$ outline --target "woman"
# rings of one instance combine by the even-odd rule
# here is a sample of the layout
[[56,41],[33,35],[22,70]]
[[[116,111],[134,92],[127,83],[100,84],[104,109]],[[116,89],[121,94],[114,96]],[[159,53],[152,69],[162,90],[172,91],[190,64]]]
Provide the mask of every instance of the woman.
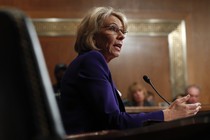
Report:
[[151,106],[154,104],[150,104],[149,100],[148,102],[147,99],[147,91],[145,87],[139,83],[135,82],[131,84],[128,88],[128,95],[129,101],[124,105],[129,106]]
[[141,127],[145,121],[149,120],[168,121],[184,117],[195,115],[200,110],[200,103],[187,105],[181,103],[189,100],[189,95],[177,100],[166,109],[162,111],[158,111],[145,114],[146,113],[129,114],[125,112],[125,108],[114,84],[112,78],[109,68],[107,64],[114,58],[118,57],[122,48],[127,30],[127,21],[125,15],[109,7],[98,7],[92,9],[84,18],[78,28],[77,36],[75,44],[75,49],[78,55],[71,63],[66,71],[61,84],[61,101],[60,103],[61,113],[65,129],[67,134],[72,134],[95,131],[117,129],[119,130],[131,128]]

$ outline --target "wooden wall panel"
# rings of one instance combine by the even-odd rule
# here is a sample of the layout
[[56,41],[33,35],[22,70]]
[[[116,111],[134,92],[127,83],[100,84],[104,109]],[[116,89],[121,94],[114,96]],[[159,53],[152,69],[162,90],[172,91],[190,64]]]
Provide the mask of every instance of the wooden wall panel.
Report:
[[39,37],[43,52],[47,66],[52,83],[55,83],[54,69],[55,65],[59,63],[63,63],[68,65],[73,59],[77,55],[74,50],[74,45],[75,37],[73,36],[67,36],[65,37]]
[[188,60],[188,83],[191,84],[195,83],[201,86],[202,92],[201,96],[201,100],[203,104],[210,104],[210,95],[209,93],[210,89],[210,85],[209,81],[210,77],[210,56],[209,58],[210,50],[210,27],[209,29],[210,21],[210,8],[209,10],[210,5],[210,1],[205,0],[200,3],[198,1],[194,0],[192,4],[193,4],[193,6],[191,14],[191,21],[192,27],[190,31],[191,34],[187,35],[192,38],[191,39],[188,44],[190,44],[188,50],[187,56]]
[[[170,101],[172,99],[170,77],[169,51],[167,37],[163,36],[158,37],[142,36],[127,36],[126,41],[125,39],[125,44],[122,49],[121,55],[117,58],[110,62],[110,68],[113,75],[113,78],[118,88],[123,94],[123,98],[127,98],[127,92],[128,86],[135,82],[139,82],[145,86],[149,90],[153,92],[153,89],[142,79],[143,75],[148,75],[151,79],[158,90],[162,93],[164,97]],[[157,102],[162,102],[162,100],[156,96]]]
[[[129,19],[146,19],[150,18],[157,19],[182,19],[186,20],[187,48],[187,84],[195,83],[201,86],[202,90],[202,95],[201,102],[204,104],[210,104],[210,94],[208,93],[210,90],[209,82],[210,72],[210,62],[209,64],[210,59],[209,55],[210,49],[209,45],[210,43],[210,28],[208,28],[210,21],[210,15],[209,17],[210,10],[209,8],[210,4],[209,0],[196,1],[198,0],[183,0],[179,1],[175,0],[131,0],[127,1],[117,0],[70,0],[10,0],[1,0],[0,5],[13,6],[21,9],[33,18],[48,18],[52,17],[63,18],[81,18],[86,12],[90,8],[94,6],[111,6],[115,8],[119,8],[123,10]],[[52,73],[54,64],[63,61],[67,63],[73,59],[76,55],[72,48],[75,38],[72,36],[65,36],[63,37],[40,37],[40,40],[46,60],[50,75],[53,83],[54,82],[54,78]],[[167,81],[168,77],[164,77],[164,79],[160,81],[160,75],[156,76],[154,71],[158,71],[161,69],[155,69],[150,72],[154,82],[159,84],[162,81]],[[164,87],[161,85],[157,85],[158,89],[164,94],[168,94],[168,90],[170,89],[170,85],[165,84]],[[166,42],[164,38],[160,39],[162,43],[156,43],[159,45],[150,45],[153,46],[157,46],[166,45]],[[117,71],[113,70],[114,79],[120,79],[119,75]],[[138,39],[128,37],[133,40],[135,44]],[[119,60],[120,65],[119,67],[123,67],[123,65],[132,65],[130,64],[121,64]],[[123,51],[122,57],[123,61],[125,55]],[[143,66],[139,66],[139,71],[141,71]],[[129,46],[131,44],[133,48],[132,42],[129,42],[128,43]],[[162,59],[162,56],[158,56],[158,59]],[[143,39],[142,42],[137,42],[140,43],[145,42]],[[139,77],[134,75],[131,77]],[[158,52],[152,51],[156,54]],[[157,55],[151,54],[155,57]]]

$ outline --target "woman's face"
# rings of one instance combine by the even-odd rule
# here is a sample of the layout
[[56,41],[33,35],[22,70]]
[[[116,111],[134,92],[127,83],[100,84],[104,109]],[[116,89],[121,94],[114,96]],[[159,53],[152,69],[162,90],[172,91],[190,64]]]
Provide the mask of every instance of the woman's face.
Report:
[[119,56],[123,43],[124,37],[125,39],[125,34],[122,23],[121,22],[118,18],[112,15],[110,17],[106,18],[102,27],[101,28],[100,32],[95,35],[94,38],[95,42],[97,47],[101,49],[100,51],[101,51],[105,58],[107,62],[107,63],[112,59]]
[[138,103],[143,102],[145,98],[144,91],[142,90],[137,90],[137,91],[133,93],[133,98],[136,103]]

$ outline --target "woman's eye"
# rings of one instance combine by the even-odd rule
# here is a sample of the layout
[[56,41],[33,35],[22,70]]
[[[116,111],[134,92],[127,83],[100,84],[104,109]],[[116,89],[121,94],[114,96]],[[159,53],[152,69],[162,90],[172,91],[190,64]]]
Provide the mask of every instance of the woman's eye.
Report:
[[112,26],[110,26],[110,30],[117,32],[118,30],[116,27]]

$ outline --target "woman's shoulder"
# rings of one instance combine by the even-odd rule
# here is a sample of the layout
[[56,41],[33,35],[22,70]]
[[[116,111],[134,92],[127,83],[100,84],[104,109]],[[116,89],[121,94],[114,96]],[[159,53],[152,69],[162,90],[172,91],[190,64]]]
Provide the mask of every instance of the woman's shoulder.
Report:
[[95,63],[102,63],[100,64],[104,63],[105,65],[106,62],[104,56],[98,51],[93,50],[91,51],[90,51],[83,53],[78,56],[82,59],[84,59],[82,60],[86,63],[87,62],[88,63],[92,63],[90,62]]
[[79,55],[78,59],[77,59],[79,63],[79,66],[83,69],[88,70],[86,71],[91,71],[96,74],[99,73],[97,74],[105,73],[109,72],[109,69],[104,57],[99,51],[90,51]]
[[99,66],[100,68],[101,66],[105,69],[107,69],[107,67],[108,67],[104,57],[99,51],[91,50],[93,51],[90,51],[79,54],[75,61],[78,63],[79,63],[83,66],[91,67],[89,66],[95,67],[95,68]]

